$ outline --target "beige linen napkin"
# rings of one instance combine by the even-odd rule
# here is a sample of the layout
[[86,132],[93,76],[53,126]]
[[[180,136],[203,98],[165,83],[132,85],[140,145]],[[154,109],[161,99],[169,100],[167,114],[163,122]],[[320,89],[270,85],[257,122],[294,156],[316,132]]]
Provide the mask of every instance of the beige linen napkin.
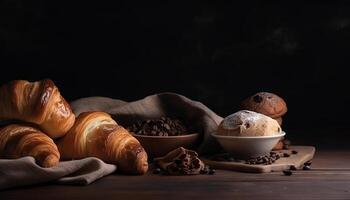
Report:
[[8,188],[35,184],[48,182],[52,181],[61,184],[86,185],[102,177],[112,173],[116,170],[116,165],[107,164],[99,159],[92,157],[87,158],[79,160],[65,161],[59,163],[59,165],[51,168],[43,168],[37,165],[33,157],[24,157],[17,159],[0,159],[0,189],[4,189]]

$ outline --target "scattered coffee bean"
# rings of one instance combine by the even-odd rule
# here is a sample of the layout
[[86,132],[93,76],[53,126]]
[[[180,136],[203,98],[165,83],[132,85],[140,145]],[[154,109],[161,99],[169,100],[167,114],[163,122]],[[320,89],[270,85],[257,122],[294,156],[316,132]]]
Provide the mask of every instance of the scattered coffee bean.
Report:
[[311,170],[311,166],[309,165],[304,165],[303,170]]
[[283,153],[283,157],[290,157],[290,154],[286,153]]
[[283,174],[286,176],[291,176],[293,174],[291,170],[283,170]]
[[209,171],[209,175],[212,175],[216,172],[215,169],[210,169]]
[[293,165],[291,165],[290,168],[290,170],[294,171],[298,169]]
[[160,168],[156,168],[153,172],[153,174],[157,174],[161,173],[161,169]]
[[294,154],[298,154],[298,151],[294,150],[292,150],[291,153]]
[[251,158],[244,160],[240,159],[236,159],[230,155],[228,154],[220,154],[213,157],[210,159],[217,161],[233,162],[237,162],[252,165],[268,165],[274,163],[274,162],[284,156],[282,152],[276,152],[272,151],[269,155],[259,156],[260,157]]

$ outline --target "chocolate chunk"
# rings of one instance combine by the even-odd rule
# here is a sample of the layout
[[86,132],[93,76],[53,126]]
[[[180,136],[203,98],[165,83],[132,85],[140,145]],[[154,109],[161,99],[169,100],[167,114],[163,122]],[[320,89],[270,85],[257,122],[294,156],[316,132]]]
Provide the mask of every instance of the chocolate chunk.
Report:
[[255,95],[253,98],[253,99],[256,103],[260,103],[264,100],[263,99],[260,95]]
[[306,166],[311,166],[312,162],[311,160],[306,162],[303,164]]

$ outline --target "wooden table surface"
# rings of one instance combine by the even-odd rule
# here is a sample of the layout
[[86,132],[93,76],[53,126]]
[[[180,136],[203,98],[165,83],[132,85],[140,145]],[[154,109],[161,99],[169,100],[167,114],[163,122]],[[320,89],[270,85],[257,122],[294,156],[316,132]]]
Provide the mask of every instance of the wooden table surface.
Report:
[[154,175],[150,173],[144,176],[129,176],[111,175],[100,180],[88,186],[75,186],[45,185],[26,187],[8,190],[0,192],[0,200],[15,199],[23,199],[27,200],[34,199],[82,199],[86,200],[91,199],[126,199],[130,200],[135,199],[215,199],[294,199],[350,199],[350,151],[318,150],[313,161],[312,170],[308,171],[299,170],[294,172],[292,176],[285,176],[280,173],[256,174],[217,170],[214,175],[182,176],[166,176]]

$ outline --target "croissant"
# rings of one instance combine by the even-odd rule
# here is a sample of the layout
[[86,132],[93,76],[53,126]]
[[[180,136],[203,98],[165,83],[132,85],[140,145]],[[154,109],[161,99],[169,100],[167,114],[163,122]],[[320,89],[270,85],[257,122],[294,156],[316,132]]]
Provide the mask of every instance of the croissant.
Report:
[[30,82],[23,80],[18,80],[12,81],[0,87],[0,120],[7,120],[12,119],[35,123],[49,136],[54,139],[63,136],[74,125],[75,117],[69,105],[61,95],[58,89],[51,80],[47,79],[35,82]]
[[131,174],[142,174],[146,173],[148,169],[147,154],[136,138],[135,138],[125,129],[114,121],[109,114],[102,112],[83,112],[78,116],[74,125],[64,137],[57,141],[58,148],[63,159],[78,159],[91,156],[99,158],[108,163],[116,164],[121,172]]
[[15,124],[11,124],[0,129],[0,158],[5,158],[12,159],[26,156],[30,156],[34,157],[38,165],[45,167],[51,167],[55,166],[59,163],[60,155],[58,149],[53,140],[39,130],[30,126],[26,125]]

